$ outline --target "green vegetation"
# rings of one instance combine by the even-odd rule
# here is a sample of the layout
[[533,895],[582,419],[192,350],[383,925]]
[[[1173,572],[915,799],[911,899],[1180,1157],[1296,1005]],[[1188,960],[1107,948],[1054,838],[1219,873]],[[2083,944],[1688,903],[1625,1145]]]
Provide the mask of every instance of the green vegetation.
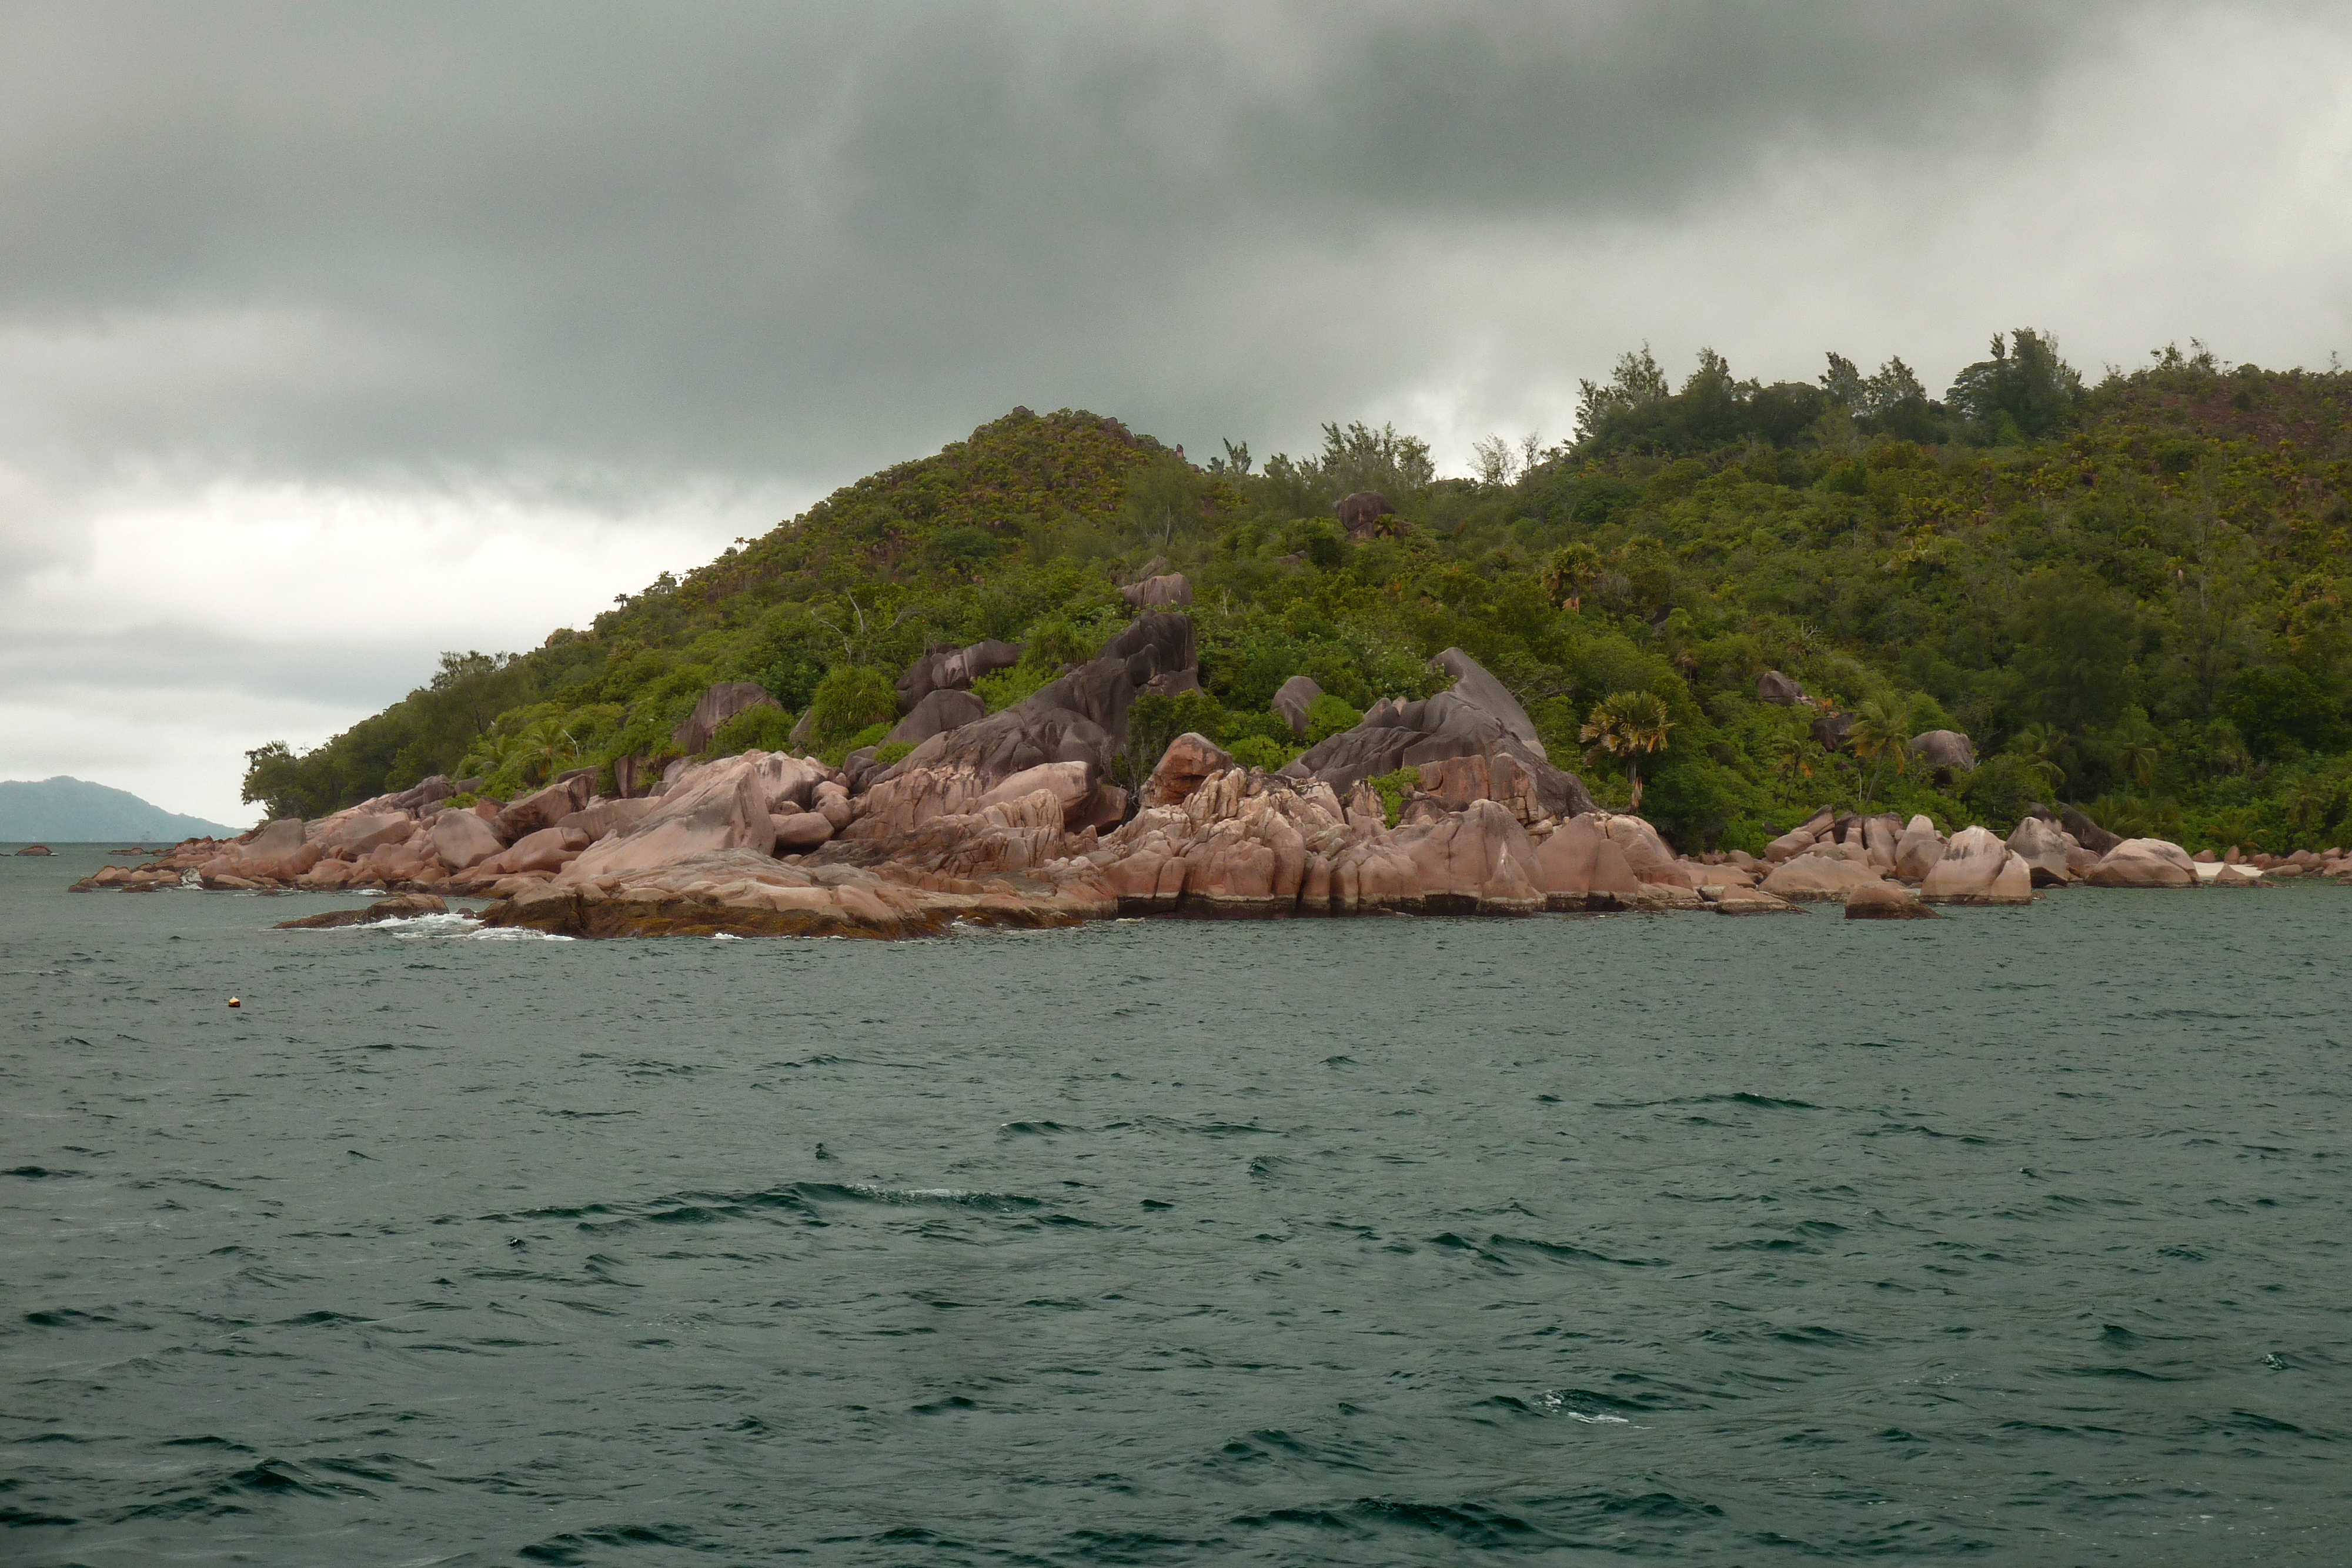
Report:
[[[2345,618],[2352,516],[2352,375],[2225,367],[2195,347],[2086,387],[2044,334],[2015,332],[1934,400],[1899,359],[1868,374],[1835,355],[1818,382],[1746,382],[1710,353],[1676,391],[1645,350],[1585,392],[1577,439],[1549,451],[1482,444],[1480,479],[1435,479],[1421,444],[1391,430],[1328,426],[1320,453],[1255,463],[1237,444],[1203,467],[1096,415],[1014,412],[936,455],[868,477],[679,581],[668,577],[524,655],[448,654],[425,687],[310,754],[256,750],[247,797],[305,816],[471,764],[501,796],[569,766],[670,754],[670,732],[712,681],[756,680],[836,756],[888,720],[891,678],[928,645],[997,637],[1024,644],[1024,661],[975,688],[999,710],[1089,653],[1130,616],[1115,588],[1156,555],[1192,578],[1203,694],[1139,703],[1132,759],[1186,728],[1269,765],[1298,744],[1266,706],[1282,681],[1303,672],[1325,689],[1307,732],[1318,738],[1384,695],[1421,697],[1446,684],[1424,661],[1459,644],[1520,695],[1556,759],[1575,766],[1594,706],[1654,698],[1664,748],[1597,750],[1586,780],[1604,803],[1641,805],[1678,844],[1750,848],[1822,803],[2007,825],[2035,800],[2073,800],[2113,828],[2206,845],[2320,846],[2352,836],[2352,625]],[[1759,704],[1755,680],[1774,668],[1857,718],[1848,747],[1825,751],[1808,731],[1815,711]],[[1940,727],[1971,734],[1984,765],[1954,779],[1906,758],[1901,737]],[[1398,507],[1381,535],[1350,541],[1332,523],[1334,500],[1370,483]],[[778,719],[744,717],[766,740]]]

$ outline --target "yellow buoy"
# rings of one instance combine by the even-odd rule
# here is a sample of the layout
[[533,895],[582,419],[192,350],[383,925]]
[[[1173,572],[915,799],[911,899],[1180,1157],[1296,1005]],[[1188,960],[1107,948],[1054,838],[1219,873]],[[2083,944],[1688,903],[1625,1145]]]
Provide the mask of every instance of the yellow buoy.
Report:
[[228,999],[227,1006],[232,1009],[236,1009],[241,1007],[241,1003],[238,998],[232,997]]

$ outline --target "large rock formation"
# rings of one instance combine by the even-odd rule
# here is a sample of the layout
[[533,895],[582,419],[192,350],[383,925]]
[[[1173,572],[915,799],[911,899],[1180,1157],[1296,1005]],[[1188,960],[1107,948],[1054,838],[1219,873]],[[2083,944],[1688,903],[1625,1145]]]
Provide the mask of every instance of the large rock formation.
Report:
[[2031,872],[1995,833],[1980,826],[1970,826],[1953,835],[1943,856],[1929,872],[1921,888],[1922,897],[1938,903],[2007,904],[2032,903]]
[[2103,856],[2124,841],[2120,836],[2102,827],[2077,808],[2070,805],[2064,808],[2060,816],[2061,825],[2084,849]]
[[1297,738],[1304,740],[1307,735],[1308,713],[1314,702],[1324,694],[1318,685],[1306,674],[1297,674],[1286,680],[1272,698],[1271,710],[1285,720]]
[[593,773],[577,771],[533,793],[519,799],[499,810],[492,825],[499,840],[508,843],[557,824],[569,816],[584,809],[593,796]]
[[1368,538],[1381,528],[1381,518],[1395,516],[1396,509],[1385,497],[1377,492],[1360,491],[1351,493],[1336,503],[1335,511],[1340,525],[1352,538]]
[[[1563,819],[1596,809],[1580,779],[1550,765],[1530,718],[1507,689],[1460,649],[1447,649],[1432,664],[1456,678],[1451,688],[1423,701],[1381,700],[1353,728],[1318,743],[1281,770],[1287,778],[1318,779],[1343,795],[1363,779],[1391,773],[1404,767],[1475,757],[1488,760],[1487,779],[1500,779],[1505,789],[1515,789],[1522,773],[1540,814]],[[1518,764],[1517,771],[1495,766],[1505,757]]]
[[1129,714],[1140,691],[1197,686],[1195,631],[1189,616],[1146,613],[1108,642],[1096,659],[1066,674],[1013,706],[926,739],[897,765],[865,775],[849,838],[886,841],[911,831],[933,816],[969,814],[1009,779],[1048,764],[1073,764],[1079,771],[1058,774],[1059,780],[1083,779],[1083,787],[1066,793],[1071,800],[1070,830],[1116,824],[1126,813],[1126,794],[1109,781],[1114,760],[1127,744]]
[[1843,900],[1857,887],[1883,883],[1883,876],[1869,863],[1866,854],[1838,852],[1847,846],[1834,845],[1808,851],[1780,862],[1762,880],[1761,890],[1779,897],[1794,900]]
[[1536,847],[1537,881],[1549,908],[1560,910],[1613,909],[1631,906],[1640,899],[1645,885],[1632,868],[1620,843],[1600,830],[1593,816],[1585,814],[1559,826]]
[[434,820],[430,833],[431,848],[442,864],[451,871],[467,871],[492,858],[505,847],[488,822],[471,811],[446,810]]
[[2111,888],[2182,888],[2199,885],[2197,865],[2180,847],[2167,841],[2152,839],[2120,840],[2091,870],[2086,880],[2094,886]]
[[2076,880],[2068,863],[2068,851],[2074,847],[2072,840],[2050,819],[2031,815],[2021,819],[2006,841],[2009,850],[2027,865],[2033,887],[2063,886]]
[[[1022,652],[1021,647],[990,638],[964,647],[947,645],[932,648],[913,663],[896,683],[899,712],[907,715],[930,692],[942,689],[968,690],[978,678],[1018,664]],[[795,731],[795,744],[802,738]]]
[[1929,818],[1920,813],[1912,817],[1898,840],[1895,851],[1895,873],[1906,883],[1921,883],[1944,854],[1945,841]]
[[1969,737],[1951,730],[1938,729],[1927,731],[1914,737],[1906,744],[1906,754],[1911,759],[1945,772],[1963,772],[1974,769],[1977,760]]
[[688,717],[674,728],[671,740],[677,749],[691,756],[708,749],[718,729],[741,713],[759,706],[782,707],[763,687],[750,682],[716,683],[704,691]]
[[904,714],[886,736],[886,742],[914,745],[987,717],[986,703],[971,692],[955,687],[938,687],[927,694]]
[[766,857],[775,843],[769,802],[769,775],[759,766],[768,754],[748,752],[744,757],[711,763],[663,795],[656,808],[627,830],[594,843],[564,869],[562,879],[578,882],[604,875],[654,870],[701,852],[746,848]]
[[1758,699],[1764,704],[1791,708],[1804,700],[1802,689],[1795,680],[1777,670],[1767,670],[1759,676],[1757,687]]
[[290,883],[309,873],[325,855],[324,846],[310,841],[305,824],[299,817],[273,820],[198,867],[200,877],[207,883],[251,883],[271,882]]
[[1140,793],[1139,805],[1143,809],[1182,806],[1205,780],[1235,767],[1232,756],[1198,733],[1186,732],[1171,742]]
[[1189,579],[1181,573],[1169,573],[1163,575],[1152,576],[1120,589],[1121,596],[1130,606],[1149,610],[1161,610],[1192,604],[1193,596]]

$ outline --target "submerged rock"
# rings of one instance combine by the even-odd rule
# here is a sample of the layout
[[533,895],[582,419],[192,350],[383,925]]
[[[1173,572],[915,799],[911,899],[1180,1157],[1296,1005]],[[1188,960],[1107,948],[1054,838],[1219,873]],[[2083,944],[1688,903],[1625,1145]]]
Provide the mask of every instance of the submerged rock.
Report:
[[431,894],[411,893],[385,898],[362,908],[331,911],[277,923],[275,929],[329,929],[379,923],[448,912],[446,900]]

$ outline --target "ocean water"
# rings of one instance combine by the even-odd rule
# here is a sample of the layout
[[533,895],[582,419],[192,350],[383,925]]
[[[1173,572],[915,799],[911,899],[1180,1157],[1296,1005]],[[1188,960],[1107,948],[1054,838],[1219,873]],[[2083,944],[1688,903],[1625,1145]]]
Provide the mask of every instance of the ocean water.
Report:
[[2352,1234],[2346,889],[2053,895],[2033,907],[1906,924],[1709,916],[1121,924],[904,943],[682,940],[601,944],[482,933],[457,917],[355,931],[279,934],[268,924],[336,900],[61,892],[101,855],[0,862],[0,1562],[20,1564],[299,1563],[1391,1564],[1660,1563],[2341,1563],[2352,1559]]

